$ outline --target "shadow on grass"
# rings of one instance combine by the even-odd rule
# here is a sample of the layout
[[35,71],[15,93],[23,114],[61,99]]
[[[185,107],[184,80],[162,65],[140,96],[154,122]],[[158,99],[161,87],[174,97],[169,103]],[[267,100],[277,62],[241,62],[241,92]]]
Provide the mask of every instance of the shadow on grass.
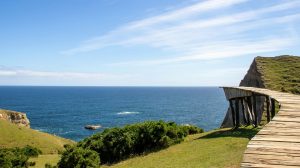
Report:
[[248,127],[246,128],[231,129],[227,130],[219,130],[208,134],[204,136],[197,138],[200,139],[216,138],[227,137],[233,137],[246,138],[250,139],[256,135],[259,130],[258,128],[250,128]]

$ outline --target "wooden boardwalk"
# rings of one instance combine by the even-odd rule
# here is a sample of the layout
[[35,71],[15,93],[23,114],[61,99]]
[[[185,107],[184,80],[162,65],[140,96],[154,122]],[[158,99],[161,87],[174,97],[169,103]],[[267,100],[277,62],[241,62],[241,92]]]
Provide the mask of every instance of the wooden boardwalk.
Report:
[[276,100],[282,105],[279,111],[272,120],[261,129],[256,136],[251,139],[244,153],[244,157],[240,167],[257,167],[270,168],[285,167],[289,168],[296,167],[300,168],[300,95],[296,95],[274,91],[266,89],[249,87],[232,87],[244,91],[249,91],[256,94],[260,94],[267,95]]

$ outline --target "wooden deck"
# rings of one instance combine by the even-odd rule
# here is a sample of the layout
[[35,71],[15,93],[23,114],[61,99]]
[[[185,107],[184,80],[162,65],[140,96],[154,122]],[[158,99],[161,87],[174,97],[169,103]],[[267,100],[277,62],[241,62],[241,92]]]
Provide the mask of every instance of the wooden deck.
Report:
[[243,160],[240,167],[257,167],[270,168],[285,167],[289,168],[296,167],[300,168],[300,95],[296,95],[274,91],[266,89],[257,88],[249,87],[232,87],[244,91],[250,91],[254,93],[260,94],[267,95],[276,100],[282,105],[279,111],[272,120],[261,129],[256,136],[251,139],[244,154]]

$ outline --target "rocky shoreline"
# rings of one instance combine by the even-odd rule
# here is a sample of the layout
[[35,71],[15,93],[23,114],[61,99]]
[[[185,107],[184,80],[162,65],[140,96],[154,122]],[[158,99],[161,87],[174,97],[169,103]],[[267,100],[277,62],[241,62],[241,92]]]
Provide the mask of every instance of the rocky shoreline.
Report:
[[19,126],[26,127],[30,128],[30,122],[25,113],[18,112],[9,110],[0,109],[0,120],[6,120],[10,122]]

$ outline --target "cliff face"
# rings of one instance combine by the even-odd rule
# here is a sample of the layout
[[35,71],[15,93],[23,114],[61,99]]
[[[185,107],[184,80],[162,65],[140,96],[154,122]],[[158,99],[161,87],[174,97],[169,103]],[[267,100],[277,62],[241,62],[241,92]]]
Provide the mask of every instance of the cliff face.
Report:
[[[253,61],[247,73],[241,81],[239,85],[239,86],[256,87],[261,88],[265,88],[263,77],[258,64],[257,59],[261,58],[260,57],[256,57]],[[229,106],[225,117],[221,126],[221,128],[233,127],[233,121],[231,113],[231,109]],[[257,100],[257,107],[256,111],[257,111],[259,117],[259,121],[260,121],[263,111],[263,104],[265,100],[265,98],[263,97],[258,97]],[[240,116],[240,119],[243,119],[242,118],[242,116]],[[240,123],[243,123],[243,121],[241,120]]]
[[[256,57],[253,61],[247,73],[241,82],[239,86],[243,86],[263,88],[284,92],[287,92],[295,94],[300,94],[300,56],[281,55],[283,56],[269,57]],[[231,127],[232,125],[231,110],[229,107],[221,127]],[[263,106],[265,101],[265,97],[259,96],[257,103],[257,108],[256,110],[260,118],[263,112]]]
[[6,120],[19,126],[22,126],[30,128],[30,122],[25,113],[23,113],[7,110],[2,110],[1,108],[0,113],[0,120],[3,119],[1,120]]
[[254,59],[246,75],[245,74],[243,81],[242,79],[239,86],[245,86],[252,87],[265,88],[264,82],[263,81],[261,72],[259,70],[258,66],[257,59],[261,57],[258,57]]

